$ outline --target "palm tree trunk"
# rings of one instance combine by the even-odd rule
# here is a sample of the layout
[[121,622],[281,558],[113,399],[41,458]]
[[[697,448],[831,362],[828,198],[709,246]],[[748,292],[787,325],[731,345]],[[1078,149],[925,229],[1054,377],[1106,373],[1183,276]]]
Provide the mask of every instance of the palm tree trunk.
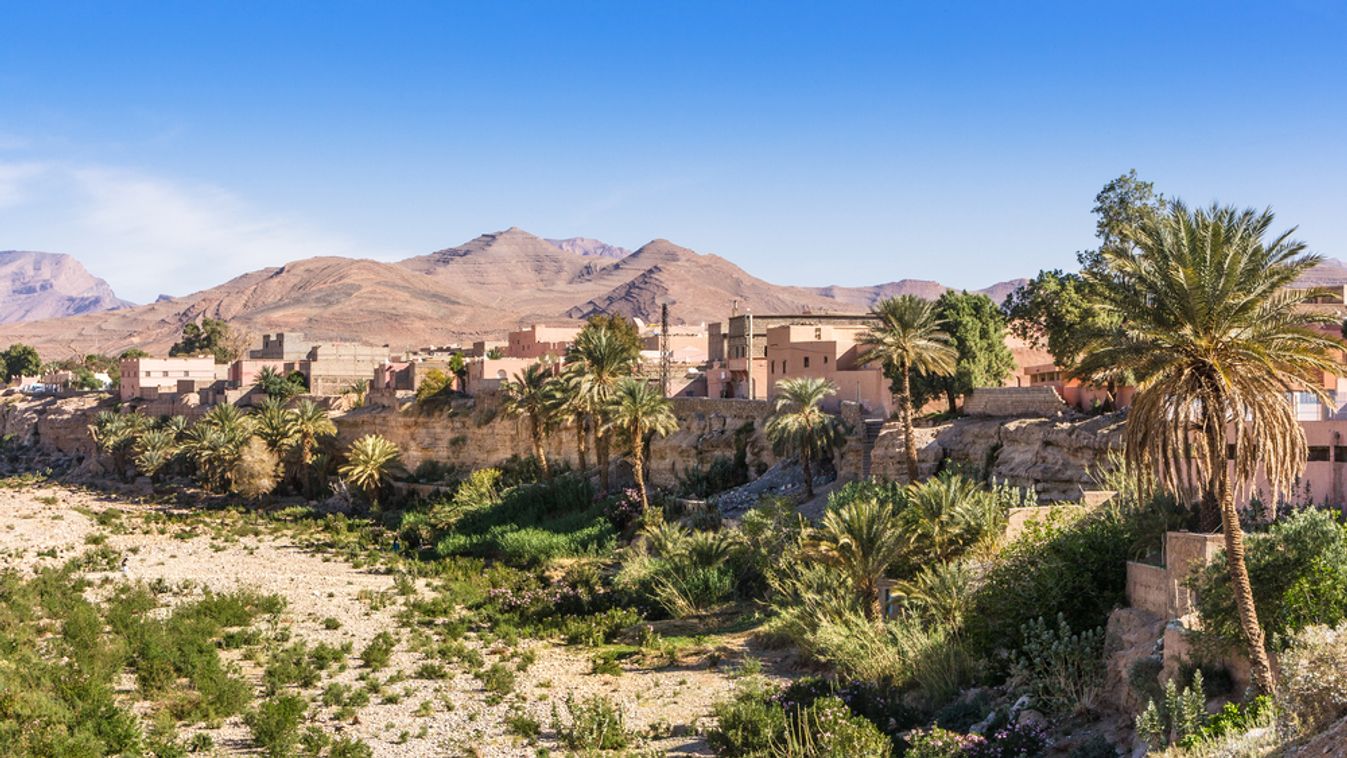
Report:
[[577,415],[576,420],[577,448],[578,464],[579,472],[584,473],[588,468],[587,453],[588,439],[586,419],[583,415]]
[[879,597],[878,582],[869,579],[865,584],[864,591],[868,594],[864,605],[867,615],[872,621],[879,622],[884,618],[884,612],[883,605]]
[[815,496],[813,484],[813,476],[811,459],[808,452],[802,452],[800,457],[805,481],[806,496],[808,500],[813,500]]
[[530,419],[530,431],[535,457],[538,461],[540,469],[545,479],[551,479],[551,474],[543,441],[543,437],[541,427],[536,417]]
[[948,408],[948,412],[952,415],[957,413],[957,396],[955,393],[953,386],[953,380],[949,378],[945,391]]
[[609,492],[610,479],[609,464],[609,441],[607,433],[595,431],[595,448],[597,463],[599,467],[600,487],[600,496],[607,496]]
[[913,409],[911,397],[910,370],[906,365],[901,368],[903,383],[902,412],[903,420],[906,464],[909,483],[915,483],[918,478],[918,464],[914,429],[913,424]]
[[1226,457],[1225,435],[1223,427],[1217,434],[1219,444],[1212,456],[1220,465],[1214,466],[1229,575],[1231,581],[1241,629],[1247,643],[1253,682],[1259,691],[1270,696],[1275,695],[1276,686],[1266,649],[1265,636],[1258,619],[1245,557],[1244,535],[1235,506]]
[[640,498],[643,514],[647,512],[649,507],[644,471],[644,454],[641,436],[637,430],[633,430],[632,438],[633,460],[633,474]]

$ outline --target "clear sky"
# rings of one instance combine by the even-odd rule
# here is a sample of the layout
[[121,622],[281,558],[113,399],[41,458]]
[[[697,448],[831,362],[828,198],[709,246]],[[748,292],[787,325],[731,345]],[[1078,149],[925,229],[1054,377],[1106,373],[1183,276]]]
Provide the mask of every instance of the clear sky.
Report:
[[1271,207],[1319,253],[1347,257],[1347,6],[1329,2],[921,3],[645,2],[21,2],[0,1],[0,248],[70,252],[133,301],[197,290],[255,268],[322,253],[393,259],[439,249],[512,224],[544,236],[589,236],[633,248],[657,236],[724,256],[772,282],[863,285],[912,276],[970,288],[1073,263],[1073,251],[1093,245],[1092,197],[1106,181],[1130,168],[1184,200]]

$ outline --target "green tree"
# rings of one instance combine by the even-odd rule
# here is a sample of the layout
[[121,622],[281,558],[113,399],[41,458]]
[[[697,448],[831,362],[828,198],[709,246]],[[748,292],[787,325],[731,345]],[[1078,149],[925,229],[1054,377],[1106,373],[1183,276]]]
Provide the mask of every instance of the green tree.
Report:
[[888,376],[898,384],[901,416],[904,427],[908,480],[915,483],[918,475],[914,423],[914,407],[911,383],[913,373],[945,376],[955,373],[958,355],[935,309],[935,304],[912,295],[905,295],[880,301],[872,311],[878,322],[869,328],[861,340],[866,349],[860,358],[863,363],[880,362]]
[[540,362],[529,366],[502,385],[502,407],[510,416],[527,418],[529,426],[529,433],[534,455],[545,478],[551,479],[551,470],[546,454],[545,444],[546,436],[555,424],[556,408],[554,381],[550,366]]
[[109,411],[103,411],[98,413],[93,424],[89,426],[90,434],[99,450],[110,458],[113,468],[119,479],[126,481],[131,478],[134,447],[138,438],[150,425],[150,420],[144,415],[137,413],[120,413]]
[[1275,687],[1246,567],[1244,536],[1234,498],[1234,488],[1251,486],[1254,476],[1261,472],[1274,500],[1301,475],[1307,455],[1307,440],[1285,393],[1292,387],[1318,388],[1325,372],[1342,373],[1334,354],[1343,346],[1322,331],[1332,321],[1302,306],[1318,293],[1288,288],[1319,259],[1286,232],[1266,240],[1273,221],[1272,213],[1221,207],[1193,210],[1176,201],[1128,233],[1136,246],[1106,249],[1097,268],[1086,272],[1101,307],[1116,327],[1095,333],[1077,370],[1082,376],[1101,383],[1129,376],[1138,388],[1124,431],[1125,458],[1136,471],[1155,472],[1163,485],[1184,499],[1203,503],[1203,527],[1212,528],[1218,519],[1224,534],[1229,574],[1256,685],[1270,695]]
[[649,508],[648,494],[645,479],[644,448],[647,437],[651,435],[665,436],[676,430],[678,424],[669,400],[648,382],[637,377],[628,377],[618,384],[608,406],[606,416],[609,430],[622,436],[623,442],[629,446],[632,458],[633,474],[641,500],[643,511]]
[[320,440],[335,436],[337,432],[335,425],[325,409],[310,399],[300,399],[291,411],[295,437],[294,449],[298,457],[299,466],[297,476],[301,479],[306,494],[311,497],[321,488],[316,452]]
[[20,343],[16,343],[9,346],[0,356],[3,362],[6,373],[6,381],[12,381],[18,377],[38,375],[41,371],[43,364],[38,352],[34,347]]
[[831,508],[826,512],[820,525],[806,545],[808,551],[840,570],[855,589],[869,618],[879,620],[885,615],[879,596],[879,583],[891,566],[902,559],[908,543],[897,510],[893,502],[867,498],[852,501],[839,508]]
[[400,461],[400,450],[395,444],[380,435],[368,434],[357,439],[351,444],[347,452],[347,462],[340,467],[339,473],[348,484],[360,491],[371,504],[377,508],[380,494],[390,480]]
[[587,391],[583,364],[573,363],[566,366],[553,385],[553,403],[558,423],[570,424],[576,433],[578,470],[582,472],[588,471],[588,442],[590,430],[595,413],[592,403],[593,399]]
[[178,451],[178,444],[173,431],[167,428],[146,430],[134,444],[135,458],[135,465],[144,474],[150,477],[153,483],[159,483],[161,471],[172,462]]
[[237,338],[228,324],[222,320],[205,317],[200,324],[191,321],[184,325],[181,340],[170,347],[169,356],[178,356],[208,354],[213,355],[217,363],[231,363],[239,357],[240,351],[236,344]]
[[[1036,347],[1045,349],[1052,355],[1057,366],[1069,371],[1075,366],[1091,333],[1113,327],[1107,321],[1108,315],[1097,306],[1097,299],[1089,291],[1089,280],[1081,274],[1046,269],[1013,292],[1004,305],[1012,333]],[[1093,212],[1096,216],[1096,234],[1100,242],[1099,248],[1078,252],[1076,257],[1083,273],[1102,268],[1104,252],[1125,253],[1132,250],[1134,231],[1141,223],[1154,220],[1166,207],[1166,200],[1154,192],[1153,185],[1137,178],[1135,169],[1108,182],[1097,196]]]
[[821,409],[822,401],[836,393],[836,387],[829,381],[815,377],[800,377],[780,380],[776,385],[778,392],[774,406],[774,413],[765,426],[765,433],[776,454],[798,456],[803,471],[807,497],[813,500],[813,461],[825,458],[844,444],[847,430],[844,420]]
[[999,307],[985,294],[950,291],[943,293],[935,305],[936,314],[957,353],[954,372],[949,374],[920,373],[911,379],[915,406],[920,407],[933,397],[944,396],[951,414],[956,411],[958,398],[966,396],[978,387],[998,387],[1014,371],[1015,363],[1013,355],[1005,343],[1006,319]]
[[139,358],[145,358],[150,357],[148,352],[142,349],[136,347],[132,347],[125,350],[118,355],[118,360],[123,360]]

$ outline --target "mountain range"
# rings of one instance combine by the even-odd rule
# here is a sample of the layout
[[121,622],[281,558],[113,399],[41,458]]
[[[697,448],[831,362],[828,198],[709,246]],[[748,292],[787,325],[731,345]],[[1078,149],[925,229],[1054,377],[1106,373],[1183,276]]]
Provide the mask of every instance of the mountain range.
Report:
[[[310,258],[247,273],[207,290],[135,307],[117,298],[103,280],[95,278],[70,256],[33,253],[0,253],[0,272],[10,280],[10,291],[1,300],[0,345],[22,342],[34,345],[49,359],[93,352],[113,354],[135,346],[159,355],[177,340],[184,324],[206,317],[222,319],[253,334],[295,330],[319,339],[352,340],[389,345],[392,351],[502,336],[505,331],[532,323],[557,323],[609,312],[656,322],[662,305],[668,303],[672,322],[692,324],[723,320],[737,308],[740,313],[863,312],[883,298],[907,293],[934,299],[947,289],[938,282],[906,279],[867,287],[809,287],[778,285],[755,277],[719,255],[699,253],[659,238],[631,251],[588,238],[546,240],[516,228],[480,236],[463,244],[395,262],[337,257]],[[1330,258],[1310,273],[1316,284],[1347,283],[1347,266]],[[1023,279],[998,283],[978,291],[1001,303]]]
[[27,251],[0,251],[0,323],[43,320],[129,307],[131,303],[118,299],[107,282],[90,274],[79,261],[69,255]]

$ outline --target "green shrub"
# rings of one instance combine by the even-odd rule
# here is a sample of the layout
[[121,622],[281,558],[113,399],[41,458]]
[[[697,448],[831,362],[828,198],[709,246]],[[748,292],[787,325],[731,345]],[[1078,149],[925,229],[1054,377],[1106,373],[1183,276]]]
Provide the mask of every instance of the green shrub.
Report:
[[561,743],[569,749],[582,751],[623,750],[632,744],[634,737],[628,730],[621,710],[609,699],[602,695],[593,695],[577,702],[572,693],[567,693],[560,710],[554,703],[552,713],[552,728]]
[[332,744],[327,758],[373,758],[374,753],[371,747],[363,741],[354,737],[342,737],[335,740]]
[[535,740],[541,733],[541,725],[539,721],[531,717],[520,709],[515,708],[505,717],[505,725],[508,733],[529,740]]
[[1014,655],[1011,666],[1011,679],[1027,691],[1038,705],[1051,714],[1078,713],[1093,710],[1098,701],[1104,677],[1103,644],[1104,632],[1102,628],[1074,634],[1064,616],[1059,614],[1055,629],[1040,618],[1030,622],[1020,631],[1023,642]]
[[1179,511],[1171,500],[1157,499],[1142,507],[1125,502],[1100,508],[1073,521],[1059,517],[1030,524],[1024,535],[1007,547],[988,570],[983,584],[977,591],[966,617],[964,637],[975,654],[993,660],[996,650],[1015,650],[1022,646],[1022,631],[1033,619],[1063,617],[1072,629],[1092,629],[1104,626],[1111,610],[1125,604],[1126,562],[1144,555],[1157,544]]
[[1173,679],[1165,683],[1163,700],[1159,701],[1151,700],[1145,709],[1136,719],[1136,733],[1152,747],[1161,748],[1174,744],[1190,743],[1199,736],[1208,719],[1205,709],[1206,696],[1204,691],[1201,672],[1197,670],[1190,688],[1179,688]]
[[360,657],[365,667],[375,670],[381,669],[388,665],[395,647],[395,641],[391,633],[385,631],[377,634],[366,646],[362,651]]
[[794,756],[816,756],[820,758],[849,758],[856,756],[883,758],[892,752],[892,742],[870,722],[852,714],[844,702],[836,697],[828,696],[819,699],[807,707],[799,709],[789,721],[781,753]]
[[1282,682],[1278,693],[1279,703],[1284,714],[1289,716],[1291,730],[1304,734],[1312,734],[1339,718],[1347,715],[1347,623],[1334,628],[1319,626],[1308,627],[1297,632],[1280,660]]
[[640,622],[642,617],[636,610],[628,608],[613,608],[602,612],[585,616],[567,617],[562,620],[560,631],[562,636],[568,643],[595,646],[611,642],[617,633]]
[[[1250,534],[1246,541],[1246,561],[1259,621],[1274,646],[1284,645],[1297,630],[1313,624],[1335,625],[1347,618],[1347,529],[1328,511],[1305,510],[1271,525],[1266,532]],[[1226,648],[1243,646],[1243,640],[1226,563],[1223,552],[1208,566],[1195,573],[1188,583],[1197,593],[1197,609],[1202,620],[1201,641]]]
[[251,732],[254,741],[269,758],[285,758],[293,754],[299,741],[299,725],[307,709],[305,701],[297,695],[279,695],[261,703],[255,710],[246,714],[244,719]]

